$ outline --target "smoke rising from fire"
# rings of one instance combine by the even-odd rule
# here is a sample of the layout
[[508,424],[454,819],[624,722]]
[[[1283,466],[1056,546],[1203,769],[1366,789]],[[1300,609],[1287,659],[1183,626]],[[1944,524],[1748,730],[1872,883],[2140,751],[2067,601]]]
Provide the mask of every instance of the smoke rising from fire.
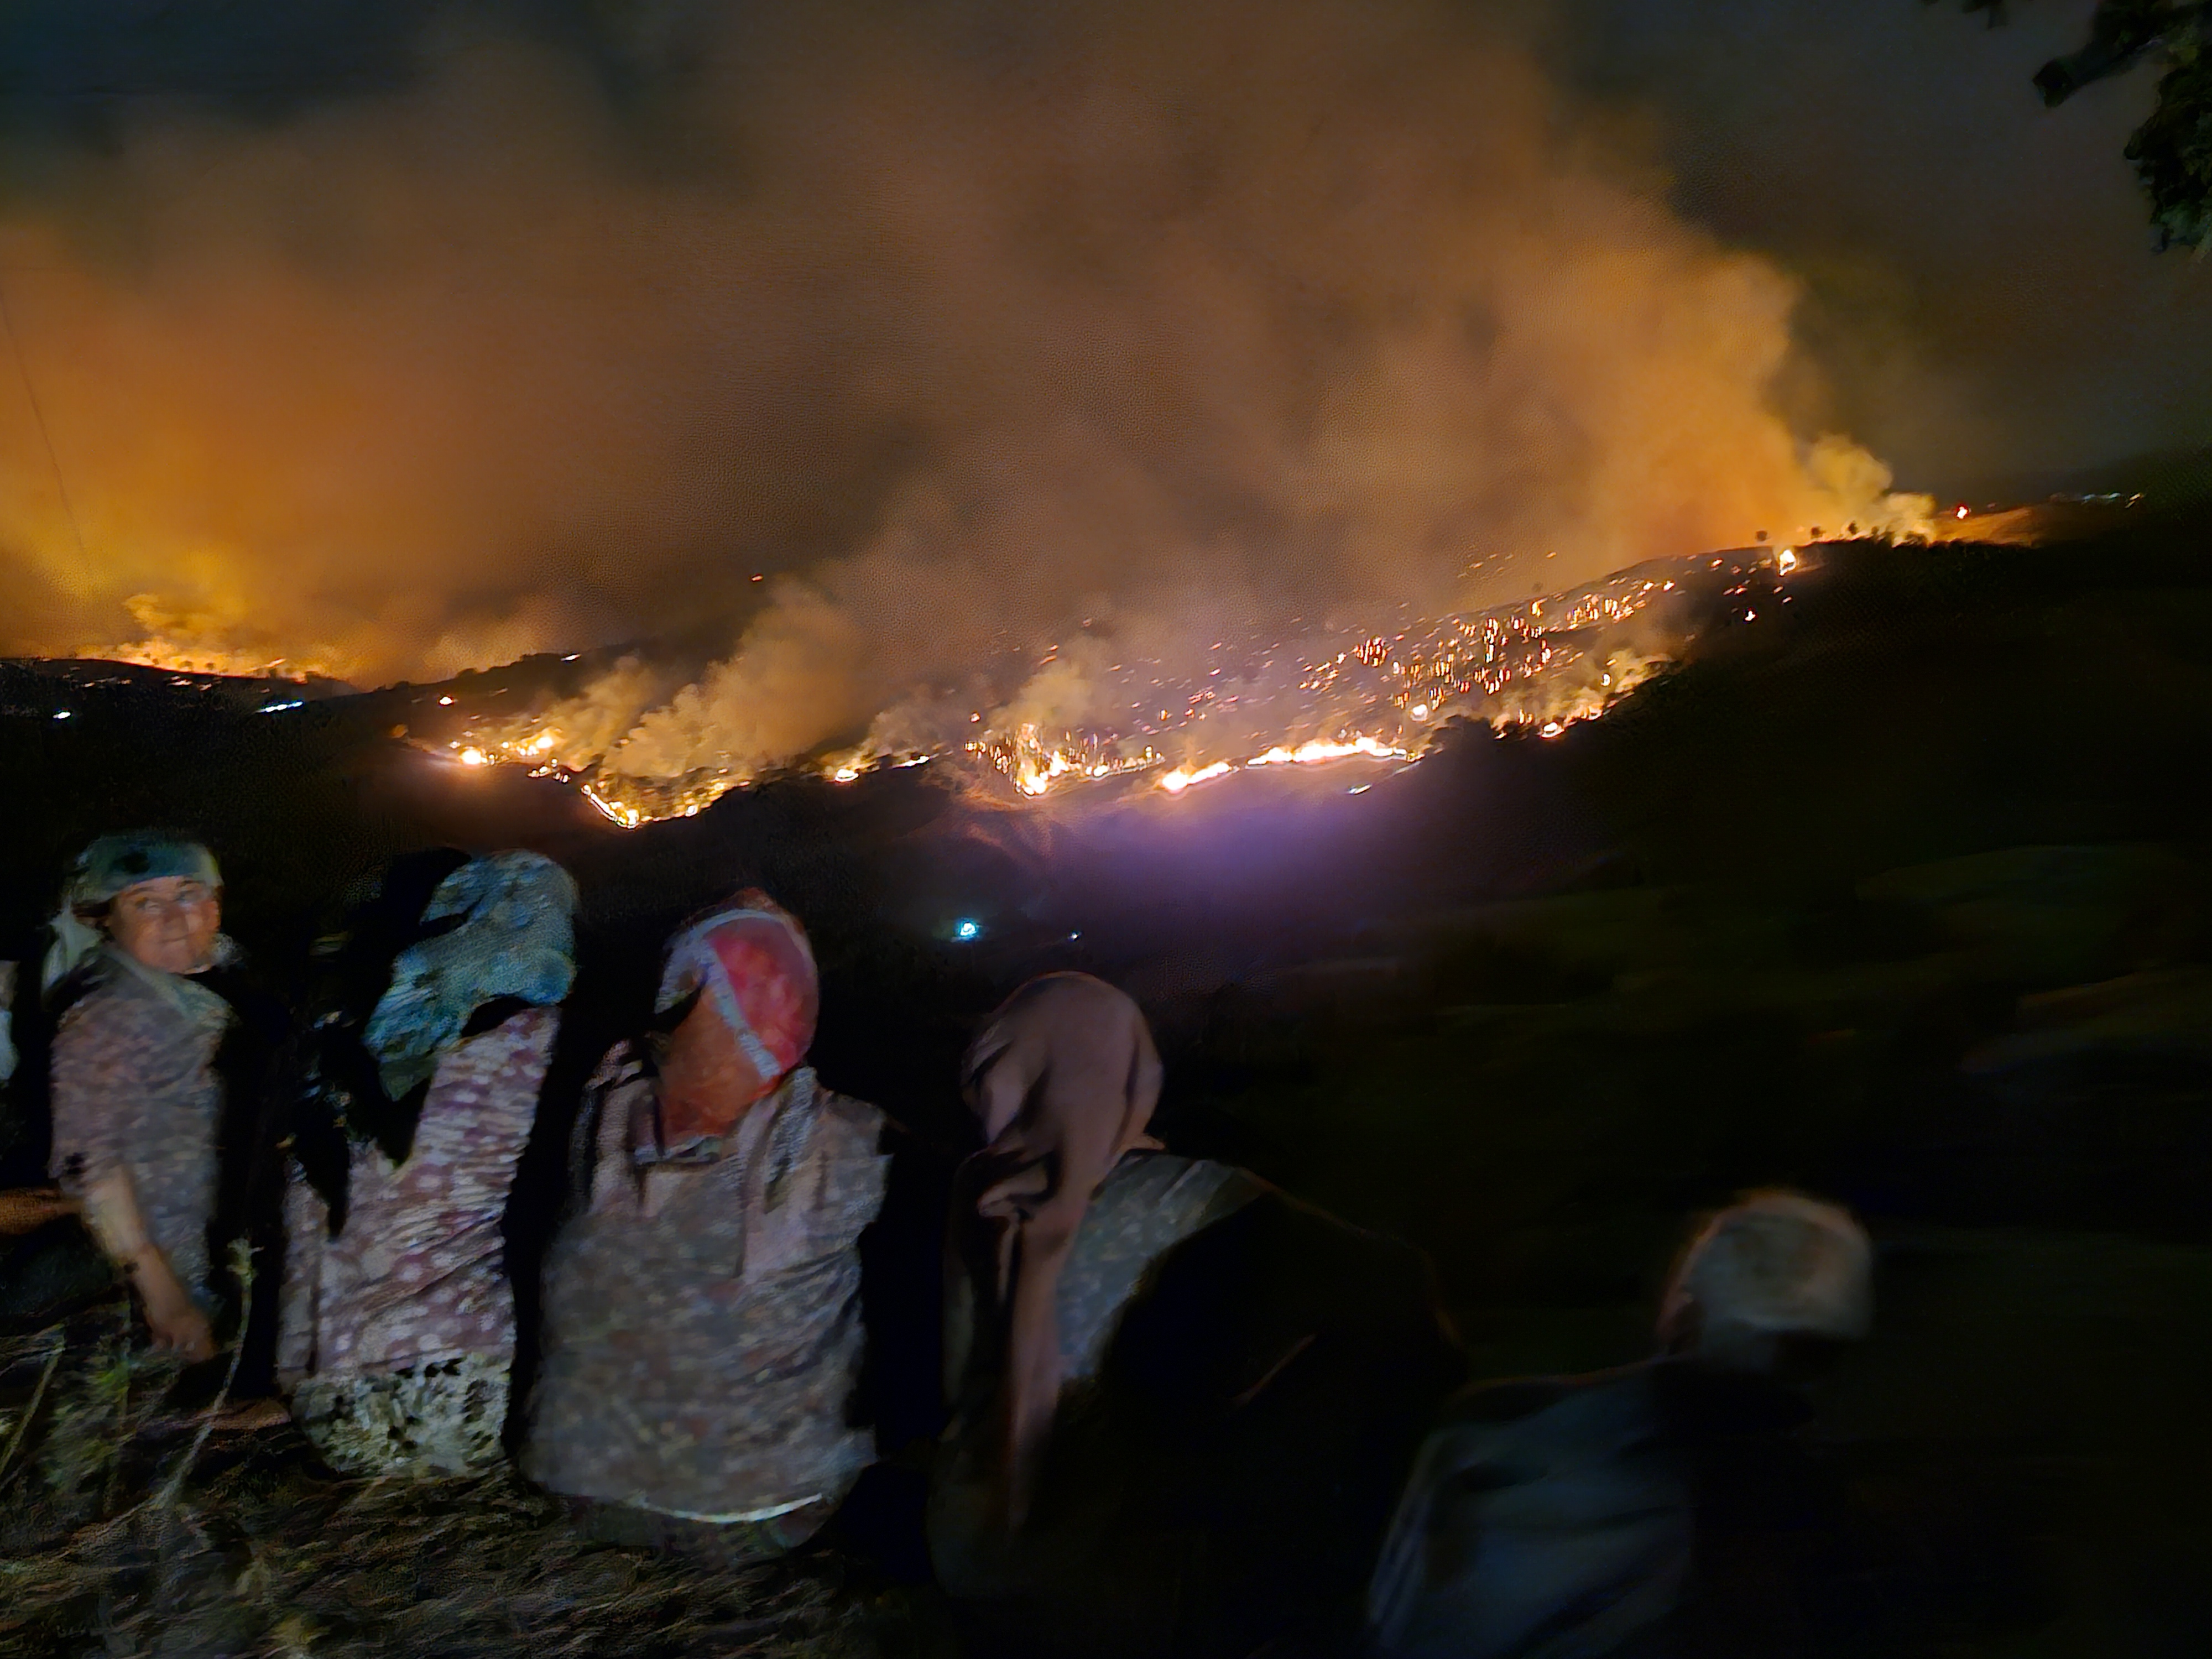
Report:
[[251,127],[183,108],[139,111],[113,154],[46,154],[38,185],[0,204],[0,273],[23,375],[0,406],[0,648],[52,653],[141,641],[363,678],[438,673],[527,653],[651,636],[671,648],[623,665],[559,722],[573,757],[642,777],[763,766],[836,742],[1024,719],[1082,723],[1094,659],[1190,662],[1220,640],[1350,620],[1394,605],[1437,613],[1558,588],[1651,556],[1911,514],[1875,461],[1838,438],[1805,443],[1773,412],[1769,386],[1791,358],[1792,280],[1684,225],[1604,118],[1571,106],[1495,28],[1427,0],[1099,0],[1048,9],[988,2],[893,10],[856,1],[771,19],[670,6],[636,9],[663,53],[643,92],[620,100],[554,46],[446,24],[424,82]]

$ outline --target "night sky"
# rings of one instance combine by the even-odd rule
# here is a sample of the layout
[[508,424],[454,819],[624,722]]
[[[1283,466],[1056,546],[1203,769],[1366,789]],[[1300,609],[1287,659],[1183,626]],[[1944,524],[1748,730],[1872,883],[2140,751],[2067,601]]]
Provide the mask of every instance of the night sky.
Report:
[[[1650,115],[1682,212],[1727,238],[1772,253],[1812,287],[1801,330],[1834,382],[1844,423],[1895,465],[1905,482],[1944,489],[2202,442],[2212,421],[2212,279],[2184,258],[2149,258],[2141,198],[2120,149],[2148,107],[2157,70],[2150,64],[2046,111],[2029,82],[2037,66],[2083,39],[2089,0],[2036,0],[2010,8],[2002,27],[1948,4],[1906,0],[1560,0],[1490,9],[1526,19],[1564,79]],[[527,0],[459,8],[434,0],[308,0],[191,6],[136,0],[33,0],[0,20],[0,83],[18,139],[12,170],[23,183],[25,133],[112,144],[116,111],[161,94],[210,95],[271,124],[332,98],[386,93],[416,82],[436,57],[423,28],[441,11],[465,9],[577,56],[617,100],[647,100],[728,7]]]
[[2143,201],[2122,149],[2151,106],[2158,70],[2150,63],[2045,110],[2030,82],[2040,64],[2081,44],[2093,7],[2084,0],[2036,0],[2011,7],[2002,27],[1948,5],[1898,0],[1836,6],[1814,0],[1574,0],[1562,10],[1556,59],[1593,88],[1656,108],[1680,209],[1723,235],[1770,252],[1811,285],[1801,331],[1835,382],[1844,424],[1897,467],[1901,478],[1946,494],[2206,441],[2212,417],[2212,269],[2182,254],[2152,257]]

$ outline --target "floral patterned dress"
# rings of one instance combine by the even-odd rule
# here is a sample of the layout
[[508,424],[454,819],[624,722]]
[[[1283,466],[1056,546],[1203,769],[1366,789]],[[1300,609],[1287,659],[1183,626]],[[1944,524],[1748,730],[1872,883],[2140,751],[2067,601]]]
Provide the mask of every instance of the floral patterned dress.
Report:
[[531,1130],[560,1017],[556,1008],[532,1007],[447,1050],[428,1087],[410,1156],[397,1166],[374,1146],[353,1149],[345,1228],[331,1239],[325,1202],[295,1170],[287,1198],[288,1258],[277,1364],[296,1419],[334,1466],[355,1473],[455,1474],[498,1461],[515,1340],[514,1302],[505,1267],[501,1220],[516,1169]]
[[216,1206],[222,1088],[213,1062],[233,1012],[221,996],[185,979],[154,974],[107,951],[91,970],[89,988],[62,1016],[52,1049],[52,1174],[66,1194],[79,1198],[103,1178],[118,1171],[128,1174],[149,1240],[161,1252],[186,1290],[210,1307],[208,1228]]

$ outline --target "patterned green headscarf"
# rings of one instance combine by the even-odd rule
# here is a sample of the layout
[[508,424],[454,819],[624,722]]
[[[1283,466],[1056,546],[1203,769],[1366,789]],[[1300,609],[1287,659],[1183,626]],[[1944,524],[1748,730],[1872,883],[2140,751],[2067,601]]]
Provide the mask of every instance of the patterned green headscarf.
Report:
[[542,1006],[563,1000],[574,977],[573,919],[579,896],[573,878],[556,862],[533,853],[514,849],[473,859],[441,881],[422,915],[426,923],[458,916],[460,924],[409,947],[394,962],[392,977],[362,1036],[376,1060],[387,1097],[396,1103],[431,1077],[443,1052],[458,1039],[477,1008],[505,996]]

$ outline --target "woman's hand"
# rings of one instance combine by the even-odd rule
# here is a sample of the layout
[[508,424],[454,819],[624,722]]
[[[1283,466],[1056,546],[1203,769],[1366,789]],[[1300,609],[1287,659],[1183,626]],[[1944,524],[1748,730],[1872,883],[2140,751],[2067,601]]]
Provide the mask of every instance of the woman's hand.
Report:
[[83,1212],[94,1235],[112,1261],[118,1264],[135,1286],[157,1348],[175,1352],[191,1363],[210,1358],[216,1350],[209,1322],[177,1276],[169,1261],[149,1237],[127,1170],[113,1170],[93,1182],[84,1194]]
[[212,1358],[216,1351],[211,1327],[206,1316],[196,1304],[167,1264],[157,1254],[134,1262],[131,1276],[138,1289],[155,1348],[176,1353],[189,1364]]

